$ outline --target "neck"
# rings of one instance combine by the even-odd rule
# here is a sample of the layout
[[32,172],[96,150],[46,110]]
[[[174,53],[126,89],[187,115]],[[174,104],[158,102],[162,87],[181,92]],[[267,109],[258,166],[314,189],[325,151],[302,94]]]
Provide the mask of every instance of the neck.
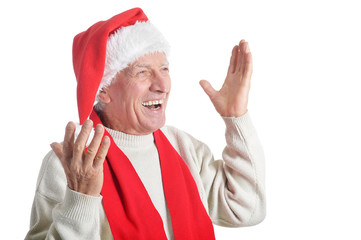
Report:
[[121,132],[132,135],[147,135],[153,133],[151,132],[139,132],[132,128],[125,128],[124,124],[121,123],[116,116],[115,116],[109,111],[105,108],[101,110],[96,110],[96,112],[100,119],[103,125],[108,128],[116,131]]
[[116,119],[118,119],[108,112],[106,108],[101,109],[103,110],[96,110],[96,112],[100,119],[103,125],[108,128],[116,131],[123,132],[129,134],[133,134],[121,128],[121,124],[118,123]]
[[[108,122],[108,116],[107,118],[106,114],[104,110],[99,110],[95,109],[95,113],[96,112],[98,116],[101,121],[101,122],[104,126],[108,128],[113,129]],[[114,130],[116,130],[115,128]]]

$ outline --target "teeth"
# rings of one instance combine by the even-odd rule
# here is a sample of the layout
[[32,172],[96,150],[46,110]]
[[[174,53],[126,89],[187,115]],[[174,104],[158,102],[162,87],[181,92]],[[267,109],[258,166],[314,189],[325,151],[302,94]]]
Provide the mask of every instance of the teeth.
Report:
[[159,104],[163,104],[163,99],[160,100],[152,101],[143,102],[142,105],[145,106],[150,106]]

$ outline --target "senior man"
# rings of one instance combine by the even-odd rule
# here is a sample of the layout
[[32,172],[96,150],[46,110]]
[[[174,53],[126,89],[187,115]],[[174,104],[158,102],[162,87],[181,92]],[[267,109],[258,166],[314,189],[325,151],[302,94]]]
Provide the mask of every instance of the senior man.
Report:
[[243,40],[233,48],[226,80],[219,91],[214,90],[207,81],[199,82],[226,123],[226,146],[221,160],[214,160],[210,149],[203,143],[177,128],[165,126],[165,112],[171,87],[168,58],[169,46],[163,36],[149,21],[141,9],[135,8],[117,15],[106,21],[98,22],[74,38],[73,51],[73,61],[77,84],[77,99],[81,127],[78,134],[74,122],[67,124],[63,143],[51,143],[52,151],[45,158],[39,175],[31,218],[31,227],[25,239],[203,239],[214,239],[213,223],[228,227],[248,226],[260,223],[265,215],[264,176],[264,162],[262,150],[247,110],[248,96],[252,71],[252,59],[248,44]]

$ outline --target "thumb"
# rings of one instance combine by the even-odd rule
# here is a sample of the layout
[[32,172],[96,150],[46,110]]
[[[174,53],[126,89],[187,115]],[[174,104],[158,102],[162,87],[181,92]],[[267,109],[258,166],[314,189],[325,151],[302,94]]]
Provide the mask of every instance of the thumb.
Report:
[[50,145],[52,149],[55,153],[57,157],[61,160],[63,156],[63,146],[60,144],[56,142],[55,142],[51,144]]
[[208,95],[211,100],[213,99],[217,92],[208,81],[204,80],[201,80],[199,83],[203,89],[206,94]]

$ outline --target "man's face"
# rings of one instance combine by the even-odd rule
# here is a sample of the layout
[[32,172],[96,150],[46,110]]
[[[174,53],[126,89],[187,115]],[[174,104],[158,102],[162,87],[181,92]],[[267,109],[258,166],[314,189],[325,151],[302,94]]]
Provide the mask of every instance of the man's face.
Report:
[[110,99],[108,111],[107,111],[109,127],[129,134],[140,135],[149,134],[162,127],[165,123],[165,111],[171,86],[168,61],[163,53],[154,53],[143,56],[137,60],[127,68],[117,74],[113,83],[108,88],[108,92]]

